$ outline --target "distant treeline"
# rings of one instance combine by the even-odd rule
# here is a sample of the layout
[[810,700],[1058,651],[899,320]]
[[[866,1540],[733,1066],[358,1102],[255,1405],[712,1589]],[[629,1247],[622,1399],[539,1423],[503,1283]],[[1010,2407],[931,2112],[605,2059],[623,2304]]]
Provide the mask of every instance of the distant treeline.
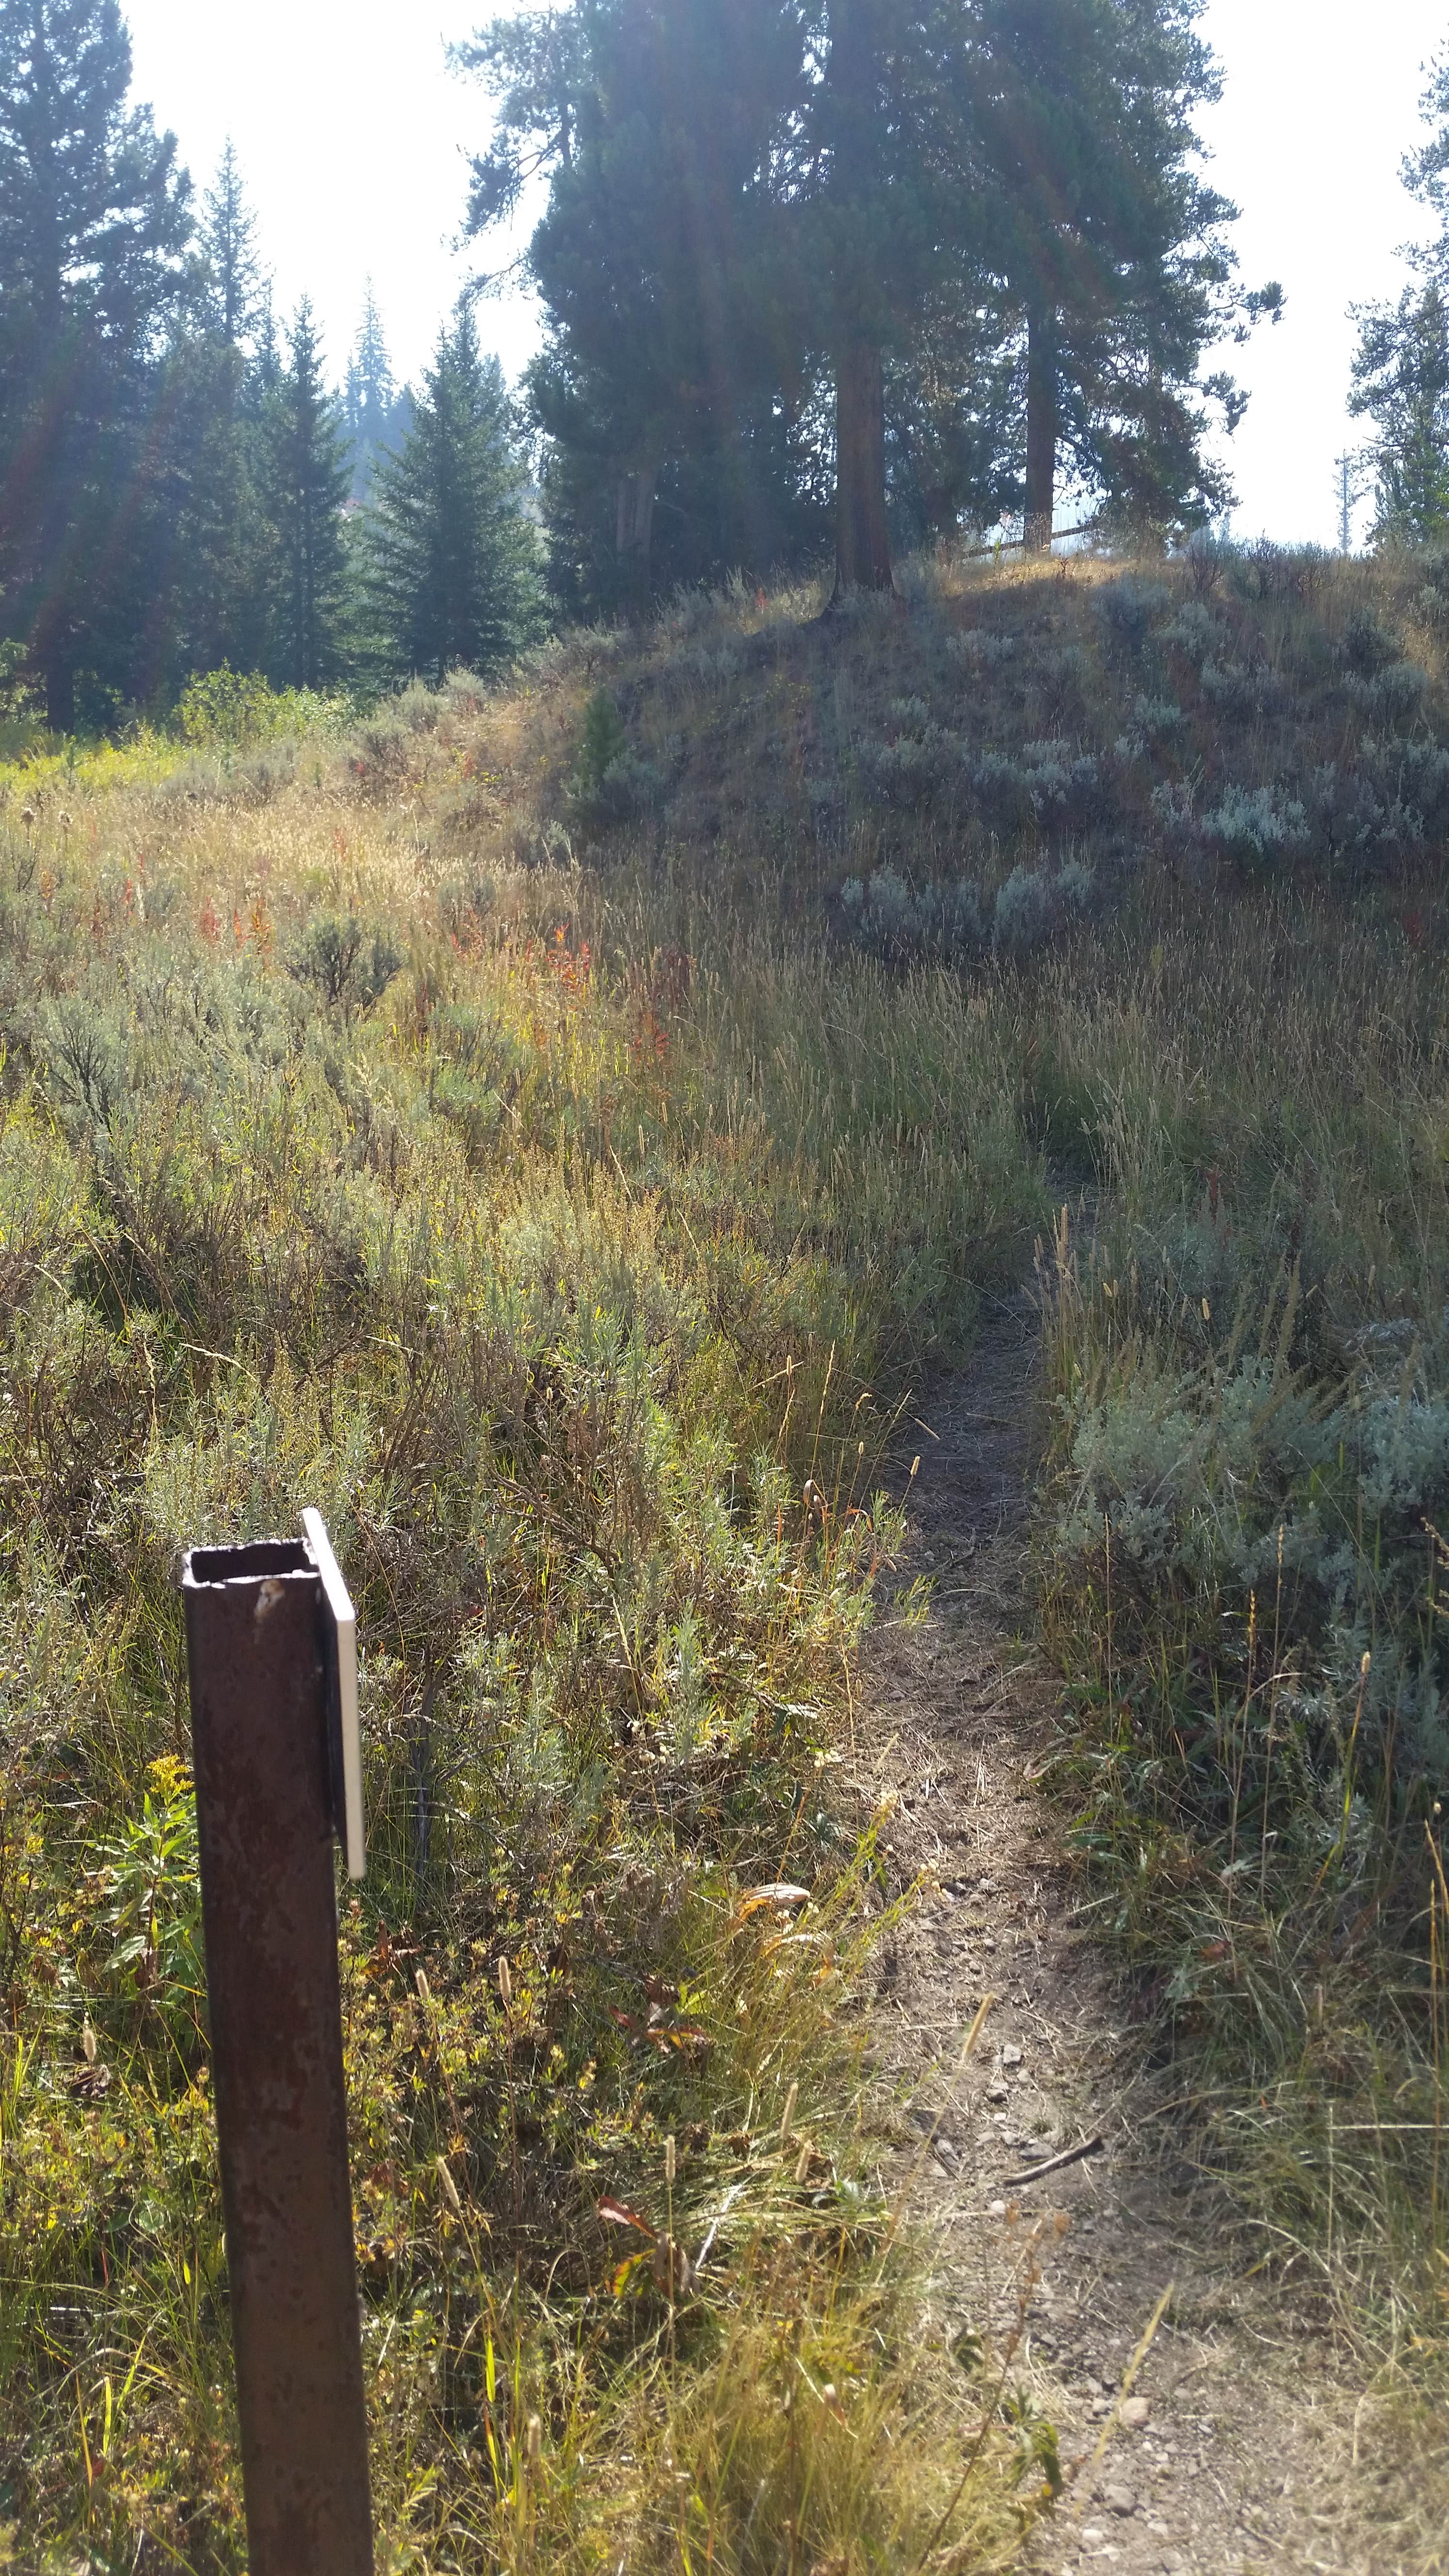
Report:
[[[452,57],[489,94],[493,130],[473,163],[465,222],[477,238],[541,205],[520,265],[539,297],[545,332],[516,408],[464,302],[447,323],[420,389],[396,389],[370,293],[342,397],[330,392],[309,306],[276,323],[233,153],[197,201],[170,138],[129,101],[130,49],[116,0],[0,0],[0,682],[62,730],[173,702],[191,676],[225,665],[295,687],[367,686],[464,662],[487,673],[557,619],[637,610],[673,586],[835,557],[838,588],[889,586],[895,550],[1015,518],[1029,545],[1047,543],[1062,494],[1127,526],[1179,533],[1217,516],[1232,498],[1213,435],[1240,418],[1244,396],[1208,354],[1283,307],[1278,286],[1242,287],[1230,243],[1235,208],[1204,181],[1195,119],[1221,82],[1198,28],[1204,0],[579,0],[492,21]],[[1381,530],[1423,537],[1449,519],[1449,328],[1437,249],[1400,305],[1365,314],[1354,399],[1378,424],[1372,456]],[[1442,218],[1448,148],[1441,133],[1407,168],[1411,186]],[[1440,70],[1424,104],[1443,126],[1449,90]]]
[[1204,372],[1204,352],[1282,306],[1277,286],[1242,291],[1228,235],[1237,210],[1202,179],[1194,118],[1220,81],[1197,29],[1202,0],[579,0],[492,22],[454,56],[492,95],[495,132],[473,167],[469,223],[477,235],[514,216],[543,176],[548,197],[525,258],[545,314],[546,342],[526,381],[542,443],[544,512],[555,596],[581,608],[629,600],[736,566],[761,568],[834,543],[840,587],[889,585],[892,546],[1021,517],[1029,543],[1048,538],[1061,480],[1126,522],[1181,529],[1218,514],[1231,496],[1209,433],[1238,419],[1243,397],[1227,374]]
[[226,665],[296,689],[372,685],[461,663],[497,668],[544,625],[537,541],[509,402],[497,363],[483,356],[466,309],[449,323],[417,395],[396,391],[370,292],[341,400],[331,392],[307,302],[279,330],[232,150],[198,203],[171,138],[130,102],[131,48],[115,0],[0,0],[0,689],[59,731],[105,727],[133,708],[165,710],[193,675]]

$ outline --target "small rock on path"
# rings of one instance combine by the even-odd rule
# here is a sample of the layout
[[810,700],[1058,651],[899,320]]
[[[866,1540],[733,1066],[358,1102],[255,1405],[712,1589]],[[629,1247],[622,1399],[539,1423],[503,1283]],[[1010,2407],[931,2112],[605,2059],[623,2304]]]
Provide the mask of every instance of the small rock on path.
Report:
[[[1036,1780],[1052,1749],[1053,1678],[1022,1640],[1032,1630],[1027,1547],[1037,1341],[1035,1313],[1025,1296],[996,1309],[965,1372],[935,1389],[915,1487],[908,1577],[933,1577],[934,1603],[925,1625],[908,1629],[883,1609],[866,1661],[854,1748],[854,1786],[863,1801],[899,1800],[883,1831],[897,1885],[923,1885],[905,1925],[881,1944],[874,2014],[880,2057],[901,2113],[880,2157],[886,2189],[907,2195],[932,2247],[931,2323],[952,2346],[963,2333],[1020,2338],[1012,2378],[1057,2427],[1071,2490],[1029,2542],[1025,2567],[1041,2576],[1262,2576],[1288,2570],[1371,2576],[1411,2564],[1348,2468],[1356,2396],[1344,2354],[1277,2286],[1249,2279],[1250,2260],[1208,2184],[1164,2159],[1166,2088],[1128,2022],[1110,1967],[1075,1916],[1080,1887],[1064,1855],[1064,1822]],[[1100,2133],[1103,2148],[1029,2186],[1006,2181]],[[1126,2404],[1121,2383],[1164,2290],[1174,2291]],[[960,2069],[963,2038],[985,1996],[996,1997],[976,2056]],[[1032,2257],[1043,2273],[1022,2316],[1019,2287],[1029,2237],[1042,2224]]]

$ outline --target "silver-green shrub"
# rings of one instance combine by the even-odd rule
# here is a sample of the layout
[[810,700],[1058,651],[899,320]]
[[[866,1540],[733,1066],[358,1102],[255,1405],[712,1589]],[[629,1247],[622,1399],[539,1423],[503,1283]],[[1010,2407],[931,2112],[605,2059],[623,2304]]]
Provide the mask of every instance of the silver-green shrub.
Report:
[[1331,762],[1316,769],[1304,793],[1314,841],[1328,858],[1359,866],[1411,846],[1423,839],[1423,819],[1416,809],[1395,794],[1386,796],[1365,769],[1348,769]]
[[1427,671],[1407,660],[1396,660],[1366,678],[1352,672],[1345,680],[1346,694],[1370,724],[1399,730],[1421,714],[1429,683]]
[[1415,1614],[1425,1583],[1425,1522],[1441,1527],[1449,1510],[1449,1387],[1366,1381],[1328,1404],[1269,1354],[1176,1368],[1158,1353],[1113,1376],[1109,1390],[1079,1400],[1050,1528],[1050,1545],[1080,1565],[1099,1556],[1107,1537],[1122,1601],[1156,1620],[1174,1602],[1192,1601],[1204,1617],[1246,1616],[1251,1596],[1278,1631],[1280,1656],[1298,1656],[1300,1682],[1316,1709],[1330,1756],[1363,1691],[1363,1717],[1382,1737],[1392,1728],[1408,1761],[1449,1782],[1449,1699],[1433,1648]]
[[1165,616],[1172,605],[1172,594],[1165,585],[1127,574],[1107,583],[1094,593],[1093,605],[1116,645],[1129,657],[1141,652],[1156,622]]
[[857,945],[894,963],[934,961],[955,964],[968,961],[982,952],[986,939],[979,889],[968,879],[945,885],[928,884],[914,891],[894,869],[882,866],[865,879],[851,878],[842,889],[841,900],[848,931]]
[[1236,784],[1227,788],[1218,805],[1201,816],[1200,828],[1205,838],[1242,865],[1257,868],[1278,864],[1308,849],[1311,837],[1307,813],[1302,801],[1270,785],[1254,789]]
[[1160,630],[1160,641],[1177,649],[1195,667],[1200,667],[1207,658],[1224,647],[1228,639],[1228,629],[1198,599],[1183,603],[1174,619]]
[[1077,752],[1068,742],[1056,739],[1025,744],[1015,757],[988,752],[972,767],[971,782],[985,815],[1001,831],[1019,829],[1032,821],[1059,830],[1084,831],[1103,818],[1109,804],[1100,760],[1093,754]]
[[1449,748],[1425,737],[1378,740],[1363,747],[1362,770],[1386,806],[1400,805],[1417,820],[1419,834],[1437,838],[1449,830]]
[[951,635],[947,640],[946,651],[951,658],[980,669],[992,669],[1011,659],[1018,650],[1020,638],[1012,633],[996,634],[984,629],[973,629]]
[[944,788],[965,781],[965,748],[959,735],[927,722],[919,733],[907,732],[891,743],[867,739],[856,745],[855,761],[862,780],[881,802],[909,810],[927,803]]
[[1015,868],[998,890],[993,917],[993,941],[999,953],[1019,960],[1046,945],[1063,923],[1084,915],[1090,907],[1095,885],[1094,873],[1080,862],[1070,862],[1058,871]]
[[1186,722],[1184,711],[1173,701],[1139,694],[1133,700],[1126,729],[1115,745],[1117,756],[1123,759],[1144,759],[1159,746],[1171,743],[1180,735]]
[[1262,664],[1248,664],[1232,659],[1221,661],[1209,659],[1201,666],[1201,685],[1216,716],[1222,721],[1241,724],[1251,722],[1270,710],[1282,695],[1273,675]]

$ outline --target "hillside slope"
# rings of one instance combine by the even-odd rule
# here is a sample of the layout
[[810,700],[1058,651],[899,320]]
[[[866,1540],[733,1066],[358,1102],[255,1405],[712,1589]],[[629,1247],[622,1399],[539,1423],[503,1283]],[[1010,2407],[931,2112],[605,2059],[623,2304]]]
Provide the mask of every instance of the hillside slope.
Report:
[[[1114,1942],[1137,2022],[1178,2076],[1180,2137],[1408,2411],[1442,2387],[1442,1662],[1433,1530],[1449,1528],[1446,579],[1435,562],[1342,566],[1264,551],[1163,565],[918,566],[898,602],[821,622],[812,592],[681,601],[646,633],[573,636],[496,697],[468,682],[255,744],[72,757],[5,774],[0,972],[5,1735],[0,1782],[0,1990],[7,1994],[0,2509],[24,2554],[63,2542],[100,2568],[240,2563],[173,1553],[187,1540],[292,1528],[305,1501],[325,1509],[363,1607],[374,1873],[343,1929],[357,2204],[380,2515],[397,2564],[886,2569],[998,2563],[1051,2491],[1051,2432],[919,2320],[907,2244],[878,2177],[865,2004],[901,1865],[841,1779],[863,1633],[904,1544],[912,1418],[935,1371],[969,1349],[979,1298],[1038,1279],[1044,1321],[1034,1599],[1062,1684],[1058,1768],[1082,1900]],[[1086,1192],[1087,1245],[1056,1215]]]

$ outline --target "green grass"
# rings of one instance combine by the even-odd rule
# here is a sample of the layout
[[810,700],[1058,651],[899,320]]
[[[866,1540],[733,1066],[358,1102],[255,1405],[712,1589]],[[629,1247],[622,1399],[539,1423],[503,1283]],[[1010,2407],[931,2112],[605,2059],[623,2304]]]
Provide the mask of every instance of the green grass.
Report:
[[[1347,912],[1318,893],[1264,896],[1214,921],[1173,892],[1148,917],[1136,955],[1105,959],[1093,990],[1058,991],[1057,1066],[1096,1106],[1103,1192],[1093,1240],[1064,1231],[1042,1267],[1051,1430],[1039,1539],[1046,1633],[1068,1677],[1060,1779],[1074,1798],[1092,1916],[1121,1943],[1184,2100],[1188,2148],[1223,2177],[1270,2260],[1320,2300],[1354,2341],[1369,2387],[1440,2406],[1445,2383],[1449,2072],[1445,2054],[1443,1798],[1448,1767],[1442,1530],[1449,1496],[1449,1175],[1441,885],[1414,888],[1415,942],[1383,910]],[[1442,2438],[1428,2436],[1432,2493],[1425,2521],[1441,2525],[1447,2473]],[[1203,1006],[1202,955],[1211,957],[1211,1015]]]
[[[1047,2437],[1018,2443],[1000,2379],[971,2380],[914,2334],[909,2250],[878,2185],[859,1993],[883,1856],[835,1786],[850,1665],[902,1531],[887,1432],[908,1389],[969,1350],[977,1297],[1041,1269],[1046,1323],[1040,1597],[1067,1682],[1063,1743],[1084,1887],[1193,2099],[1186,2140],[1220,2166],[1271,2256],[1334,2299],[1383,2385],[1433,2397],[1443,2377],[1442,1633],[1428,1524],[1449,1530],[1449,1150],[1441,611],[1435,567],[1260,556],[1216,566],[911,569],[906,608],[816,626],[814,591],[678,602],[652,631],[569,638],[495,698],[461,676],[357,722],[29,775],[0,810],[2,1763],[0,1770],[0,2507],[25,2562],[225,2569],[242,2563],[173,1556],[185,1541],[293,1529],[303,1502],[325,1510],[362,1605],[373,1873],[342,1925],[355,2184],[380,2523],[393,2566],[937,2571],[998,2562],[1039,2502]],[[648,2237],[598,2216],[608,2196],[712,2259],[673,2313]],[[814,1891],[803,1919],[743,1910],[741,1891],[785,1873]],[[585,711],[604,689],[627,753],[588,770]]]
[[[305,1501],[325,1510],[362,1610],[371,1874],[343,1915],[343,1977],[365,2340],[383,2552],[394,2567],[663,2565],[899,2567],[1003,2547],[1042,2488],[1034,2453],[945,2355],[916,2350],[895,2224],[877,2179],[857,1996],[879,1866],[872,1829],[831,1795],[838,1719],[876,1573],[900,1545],[899,1497],[876,1480],[908,1353],[969,1325],[972,1284],[1018,1262],[1044,1203],[1000,1041],[949,984],[924,994],[901,1047],[891,981],[867,960],[823,976],[819,952],[679,881],[516,873],[489,903],[455,873],[471,842],[428,784],[374,790],[375,741],[337,750],[320,734],[282,780],[241,765],[90,785],[9,824],[5,848],[0,1246],[5,1301],[0,1986],[10,2000],[0,2127],[0,2508],[23,2559],[64,2544],[98,2567],[239,2565],[241,2529],[200,1967],[177,1546],[294,1527]],[[672,2311],[646,2238],[597,2215],[610,2196],[712,2260]],[[816,1891],[804,1916],[740,1901],[785,1871]],[[455,718],[473,743],[497,717],[469,698]]]

